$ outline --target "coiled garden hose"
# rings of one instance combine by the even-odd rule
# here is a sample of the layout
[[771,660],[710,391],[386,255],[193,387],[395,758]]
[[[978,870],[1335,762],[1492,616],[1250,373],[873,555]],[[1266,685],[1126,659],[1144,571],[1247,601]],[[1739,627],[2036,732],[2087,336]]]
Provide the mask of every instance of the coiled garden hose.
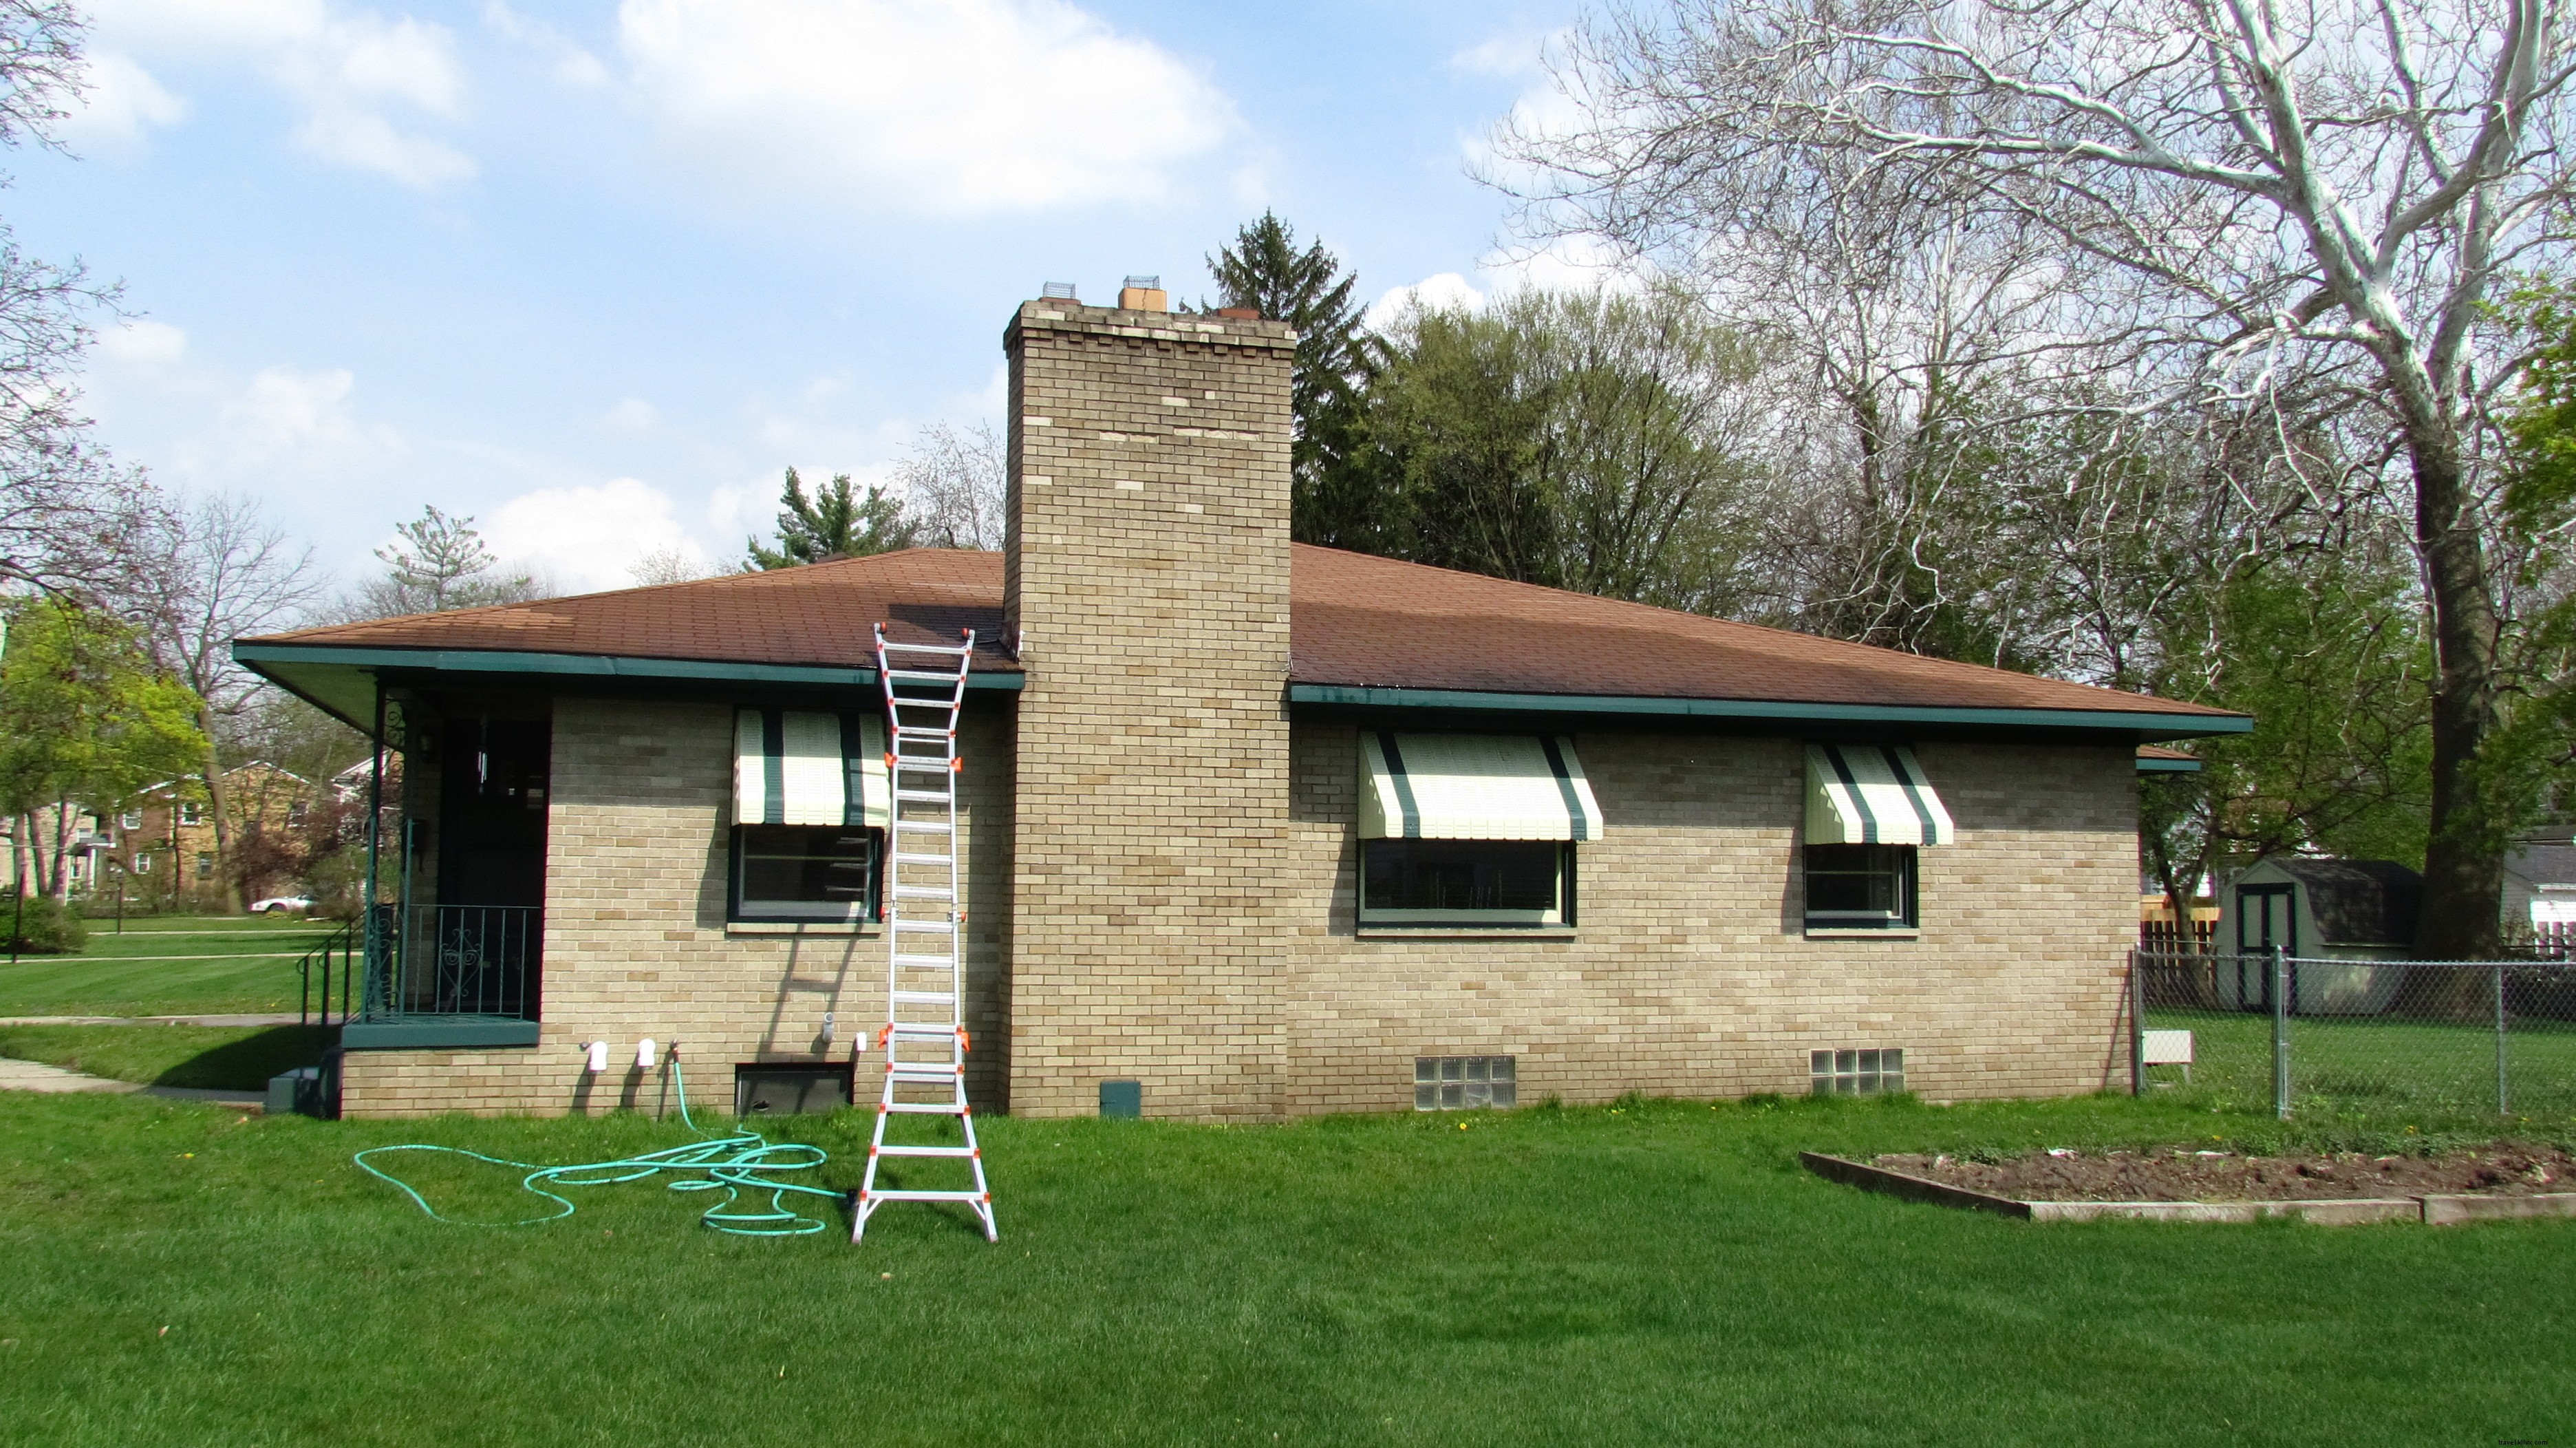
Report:
[[[805,1143],[773,1142],[755,1132],[739,1129],[728,1135],[703,1137],[699,1142],[631,1157],[579,1164],[547,1166],[504,1159],[456,1147],[427,1144],[404,1144],[375,1147],[353,1154],[354,1165],[400,1190],[434,1220],[461,1226],[535,1225],[573,1216],[576,1203],[550,1189],[616,1185],[675,1171],[698,1174],[667,1184],[673,1192],[724,1191],[724,1199],[702,1212],[700,1222],[717,1232],[749,1236],[807,1235],[825,1230],[828,1222],[789,1210],[784,1197],[794,1192],[845,1202],[847,1192],[771,1179],[770,1174],[813,1170],[830,1159],[825,1149]],[[441,1214],[410,1184],[373,1164],[369,1158],[400,1152],[442,1153],[526,1171],[521,1189],[556,1203],[560,1210],[515,1222],[460,1222]],[[694,1131],[678,1056],[668,1058],[684,1126]],[[769,1211],[732,1210],[743,1190],[770,1192]]]

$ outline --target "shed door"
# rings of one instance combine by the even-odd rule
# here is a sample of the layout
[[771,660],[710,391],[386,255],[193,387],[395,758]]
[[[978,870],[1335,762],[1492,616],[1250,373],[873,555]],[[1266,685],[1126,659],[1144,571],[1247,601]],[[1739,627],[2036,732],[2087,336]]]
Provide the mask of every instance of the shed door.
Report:
[[2294,907],[2294,886],[2287,884],[2240,885],[2237,894],[2235,946],[2239,976],[2238,1000],[2250,1009],[2270,1010],[2272,981],[2266,951],[2272,948],[2292,957],[2298,953]]

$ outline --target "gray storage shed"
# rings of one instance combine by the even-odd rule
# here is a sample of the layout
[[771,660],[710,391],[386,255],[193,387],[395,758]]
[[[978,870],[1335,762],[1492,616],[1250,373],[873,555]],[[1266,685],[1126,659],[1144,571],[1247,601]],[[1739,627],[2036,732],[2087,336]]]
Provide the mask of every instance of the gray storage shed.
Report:
[[[2216,983],[2221,1004],[2248,1009],[2272,1008],[2269,976],[2255,961],[2271,948],[2305,961],[2403,962],[2411,955],[2422,896],[2422,880],[2417,871],[2392,861],[2275,856],[2241,871],[2222,894],[2218,947],[2236,956],[2236,963],[2221,965]],[[2312,1015],[2365,1015],[2383,1013],[2395,999],[2407,973],[2404,965],[2308,965],[2294,970],[2289,1005],[2296,1013]]]

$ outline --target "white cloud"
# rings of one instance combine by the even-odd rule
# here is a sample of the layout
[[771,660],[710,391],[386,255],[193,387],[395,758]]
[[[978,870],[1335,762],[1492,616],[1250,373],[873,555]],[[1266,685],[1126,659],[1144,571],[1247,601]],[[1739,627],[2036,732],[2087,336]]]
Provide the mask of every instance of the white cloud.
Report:
[[673,552],[702,568],[711,566],[707,552],[676,517],[670,496],[631,476],[596,485],[538,489],[502,503],[480,518],[477,527],[496,557],[540,574],[571,590],[592,591],[630,586],[632,566],[649,554]]
[[1452,69],[1472,74],[1513,78],[1540,73],[1548,44],[1563,32],[1510,32],[1493,37],[1452,57],[1449,63]]
[[1007,212],[1102,200],[1154,200],[1175,188],[1174,167],[1219,148],[1238,125],[1228,98],[1173,55],[1060,0],[623,0],[619,35],[639,92],[678,142],[729,170],[857,206],[952,214]]
[[660,423],[660,414],[654,406],[643,399],[630,396],[622,399],[599,419],[599,426],[608,431],[632,435],[642,435],[652,432]]
[[457,149],[398,125],[388,110],[398,109],[435,119],[451,119],[460,113],[464,84],[446,28],[406,17],[390,20],[374,12],[342,11],[323,0],[110,0],[99,7],[100,34],[137,50],[156,51],[182,63],[231,62],[255,65],[302,105],[307,114],[292,130],[298,145],[324,160],[384,174],[411,187],[429,189],[473,176],[476,163]]
[[258,372],[244,390],[222,409],[235,449],[253,462],[319,444],[356,441],[361,434],[348,405],[355,386],[354,376],[347,368],[304,373],[283,367],[271,367]]
[[1429,277],[1418,283],[1390,288],[1368,307],[1364,320],[1371,329],[1383,332],[1399,317],[1417,303],[1427,309],[1481,309],[1486,295],[1458,272],[1446,272]]
[[403,133],[373,111],[335,108],[318,111],[296,128],[295,140],[317,157],[381,173],[416,189],[427,190],[452,182],[471,178],[478,169],[472,158],[438,141]]
[[96,348],[100,356],[113,362],[142,366],[162,366],[178,362],[184,357],[187,345],[187,334],[175,325],[139,318],[107,328],[98,334]]
[[173,125],[185,117],[189,106],[184,98],[169,91],[141,65],[119,52],[103,51],[90,56],[85,97],[62,123],[62,136],[75,146],[88,145],[109,150],[127,150],[139,145],[149,127]]
[[598,58],[557,27],[521,14],[501,0],[488,0],[482,13],[486,25],[496,33],[554,60],[553,73],[558,82],[577,88],[596,88],[608,83],[608,70]]

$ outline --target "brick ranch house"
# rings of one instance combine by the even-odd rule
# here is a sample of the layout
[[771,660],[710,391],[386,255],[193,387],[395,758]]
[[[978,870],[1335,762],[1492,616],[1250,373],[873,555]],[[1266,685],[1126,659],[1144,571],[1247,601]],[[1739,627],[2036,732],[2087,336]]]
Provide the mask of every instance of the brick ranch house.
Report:
[[[629,1067],[638,1037],[682,1043],[691,1094],[730,1105],[738,1069],[848,1070],[885,1016],[884,949],[873,896],[884,803],[871,625],[923,641],[978,637],[962,730],[971,1092],[982,1109],[1061,1116],[1098,1110],[1104,1082],[1138,1082],[1146,1115],[1223,1120],[1495,1102],[1908,1088],[1935,1100],[2086,1092],[2126,1077],[2122,966],[2137,933],[2137,785],[2140,745],[2250,728],[2241,715],[1289,542],[1289,329],[1276,322],[1037,301],[1011,319],[1008,538],[1001,554],[934,550],[241,640],[241,662],[402,750],[408,784],[384,845],[405,878],[371,1014],[346,1028],[339,1100],[348,1114],[580,1111],[656,1101],[668,1078]],[[598,1039],[621,1066],[593,1077],[581,1048]]]

